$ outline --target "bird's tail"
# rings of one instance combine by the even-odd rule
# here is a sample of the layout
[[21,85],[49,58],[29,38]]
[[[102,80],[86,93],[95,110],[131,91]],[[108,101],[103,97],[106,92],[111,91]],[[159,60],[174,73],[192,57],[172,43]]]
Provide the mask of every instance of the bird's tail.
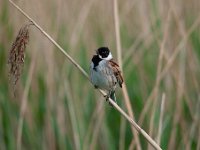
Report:
[[115,91],[111,91],[110,98],[114,101],[116,102],[114,103],[117,103],[115,93]]

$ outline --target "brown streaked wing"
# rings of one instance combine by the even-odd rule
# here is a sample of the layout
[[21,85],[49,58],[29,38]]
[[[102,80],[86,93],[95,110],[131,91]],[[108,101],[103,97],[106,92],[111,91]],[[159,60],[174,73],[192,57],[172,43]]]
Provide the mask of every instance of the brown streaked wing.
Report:
[[112,58],[109,62],[109,63],[111,66],[115,76],[116,77],[118,82],[120,86],[121,87],[122,87],[123,79],[119,66],[116,62],[115,63],[113,59]]

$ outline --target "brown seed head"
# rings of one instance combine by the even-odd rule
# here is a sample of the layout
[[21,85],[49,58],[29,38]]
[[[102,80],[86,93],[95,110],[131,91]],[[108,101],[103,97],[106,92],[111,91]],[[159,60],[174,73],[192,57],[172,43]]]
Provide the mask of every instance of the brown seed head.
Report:
[[30,24],[23,26],[20,30],[10,50],[9,54],[8,63],[10,67],[9,74],[10,78],[10,82],[11,80],[13,86],[16,86],[18,80],[22,72],[25,56],[25,49],[27,44],[29,40],[29,31],[28,29]]

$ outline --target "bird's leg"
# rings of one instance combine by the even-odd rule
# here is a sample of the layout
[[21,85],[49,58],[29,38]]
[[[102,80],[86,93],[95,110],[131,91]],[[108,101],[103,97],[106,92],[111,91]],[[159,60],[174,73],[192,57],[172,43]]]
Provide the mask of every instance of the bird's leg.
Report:
[[[111,91],[110,92],[110,98],[116,103],[117,103],[115,95],[115,91],[113,90]],[[113,104],[111,102],[110,104],[110,100],[109,103],[113,108]]]
[[[110,90],[107,95],[105,95],[103,96],[107,99],[105,100],[108,101],[110,97],[116,104],[115,91]],[[113,107],[113,106],[112,102],[111,104],[109,100],[109,105]]]
[[109,91],[107,95],[105,95],[103,96],[107,99],[105,100],[108,101],[110,97],[111,91]]
[[112,103],[110,103],[109,99],[112,93],[112,91],[109,91],[107,95],[104,95],[104,96],[106,99],[106,101],[109,101],[109,105],[113,107]]
[[108,95],[104,95],[104,96],[107,102],[109,99],[109,95],[107,94]]

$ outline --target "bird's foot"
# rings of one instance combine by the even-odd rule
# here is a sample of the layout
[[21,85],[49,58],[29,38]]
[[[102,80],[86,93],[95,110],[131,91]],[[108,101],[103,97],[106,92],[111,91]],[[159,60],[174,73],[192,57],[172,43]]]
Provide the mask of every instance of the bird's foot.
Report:
[[109,102],[109,104],[111,107],[115,107],[113,105],[109,100],[110,96],[108,95],[104,95],[104,96],[107,102],[108,100]]
[[104,96],[107,102],[109,99],[109,95],[104,95]]

